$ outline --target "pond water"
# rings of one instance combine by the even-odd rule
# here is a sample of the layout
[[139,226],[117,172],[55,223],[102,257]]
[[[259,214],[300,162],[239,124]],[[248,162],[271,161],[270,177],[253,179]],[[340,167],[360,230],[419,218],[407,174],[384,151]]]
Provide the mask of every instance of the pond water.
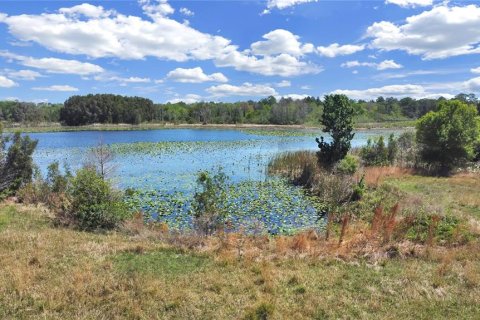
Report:
[[[190,199],[195,187],[197,173],[201,170],[215,171],[219,166],[229,178],[232,185],[230,198],[225,206],[231,213],[231,220],[237,222],[243,228],[249,229],[256,228],[257,224],[269,225],[268,230],[278,232],[282,230],[309,226],[317,221],[315,206],[312,200],[302,196],[299,190],[268,178],[266,174],[266,166],[271,158],[281,152],[301,150],[317,150],[315,136],[321,136],[321,132],[301,131],[218,130],[213,129],[164,129],[145,131],[95,131],[32,133],[31,137],[39,141],[34,160],[43,173],[51,162],[57,161],[61,164],[67,164],[72,170],[76,170],[86,162],[89,149],[97,145],[101,142],[110,146],[115,153],[114,164],[115,168],[114,181],[119,188],[132,188],[140,190],[128,200],[133,209],[142,211],[150,218],[166,221],[175,228],[183,228],[191,225],[190,215],[186,214],[191,211]],[[353,148],[366,144],[367,139],[381,135],[386,136],[395,131],[389,130],[370,130],[357,132],[352,142]]]

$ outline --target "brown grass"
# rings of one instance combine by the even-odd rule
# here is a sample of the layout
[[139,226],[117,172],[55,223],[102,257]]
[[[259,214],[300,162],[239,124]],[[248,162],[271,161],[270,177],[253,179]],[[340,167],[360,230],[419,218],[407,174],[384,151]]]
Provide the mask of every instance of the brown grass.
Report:
[[[365,167],[363,172],[364,176],[364,180],[367,186],[374,187],[378,186],[383,183],[386,178],[397,178],[402,177],[406,175],[410,175],[414,173],[413,169],[397,167],[393,166],[387,167]],[[360,175],[363,173],[359,173]]]

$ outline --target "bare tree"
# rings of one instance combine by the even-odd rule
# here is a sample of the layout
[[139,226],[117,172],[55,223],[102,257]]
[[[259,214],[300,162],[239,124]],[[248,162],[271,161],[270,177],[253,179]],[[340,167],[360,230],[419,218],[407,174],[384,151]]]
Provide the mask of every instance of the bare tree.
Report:
[[89,151],[87,157],[86,166],[93,167],[104,180],[111,177],[116,170],[116,166],[114,162],[115,158],[114,152],[104,143],[101,138],[97,145]]

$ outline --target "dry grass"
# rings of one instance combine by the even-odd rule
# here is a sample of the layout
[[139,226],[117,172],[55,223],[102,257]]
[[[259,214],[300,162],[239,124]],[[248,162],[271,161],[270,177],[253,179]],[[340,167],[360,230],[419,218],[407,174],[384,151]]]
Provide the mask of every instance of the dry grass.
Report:
[[[456,247],[440,246],[434,242],[423,245],[405,241],[393,242],[392,238],[403,217],[396,212],[400,209],[377,210],[371,223],[350,219],[343,229],[343,241],[339,244],[341,228],[332,228],[329,241],[312,231],[289,237],[249,237],[242,234],[222,234],[212,237],[173,234],[164,226],[145,226],[139,216],[119,232],[96,234],[52,227],[47,211],[41,208],[10,205],[0,207],[0,319],[30,318],[37,319],[252,319],[259,318],[275,319],[350,318],[375,319],[397,318],[474,319],[480,318],[480,244],[478,239]],[[477,222],[475,210],[467,206],[469,194],[477,192],[480,182],[474,177],[454,177],[449,180],[439,180],[408,175],[397,179],[387,178],[388,182],[424,197],[441,192],[437,197],[445,198],[447,194],[458,199],[449,205],[461,214],[469,215]],[[464,200],[457,197],[461,193],[466,194]]]
[[391,166],[387,167],[365,167],[363,171],[358,174],[360,176],[364,174],[365,183],[370,187],[375,187],[380,185],[384,182],[386,178],[399,178],[407,175],[414,174],[413,169]]

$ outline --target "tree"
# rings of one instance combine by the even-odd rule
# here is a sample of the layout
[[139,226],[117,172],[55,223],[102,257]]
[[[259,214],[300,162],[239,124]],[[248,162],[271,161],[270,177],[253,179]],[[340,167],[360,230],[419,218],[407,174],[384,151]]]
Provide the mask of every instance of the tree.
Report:
[[473,159],[475,155],[475,149],[480,137],[480,122],[478,118],[478,113],[475,106],[467,104],[458,100],[453,100],[449,101],[442,101],[439,106],[439,110],[435,112],[430,112],[418,120],[416,137],[419,148],[420,156],[423,161],[431,165],[442,174],[447,174],[455,167],[465,162]]
[[89,152],[87,156],[87,161],[86,166],[94,168],[97,172],[104,180],[110,177],[114,172],[116,168],[114,163],[115,155],[109,147],[103,143],[103,140],[100,140],[96,147],[92,148]]
[[[13,194],[22,186],[31,181],[33,172],[33,164],[32,155],[37,145],[38,141],[30,139],[30,136],[23,136],[18,132],[14,134],[11,140],[3,135],[1,125],[0,128],[0,194],[8,195]],[[7,142],[11,142],[7,150],[6,148]]]
[[106,181],[92,168],[86,168],[78,170],[76,175],[72,180],[72,184],[70,192],[71,202],[71,208],[66,214],[81,230],[109,229],[114,228],[122,221],[129,217],[129,213],[125,205],[122,200],[122,194],[114,190],[108,181]]
[[224,223],[225,213],[222,207],[222,205],[226,198],[226,191],[227,187],[226,182],[227,178],[220,168],[216,174],[212,176],[209,172],[203,171],[198,173],[197,183],[200,189],[195,193],[193,205],[194,211],[194,220],[195,228],[206,235],[209,235],[215,232]]
[[332,142],[329,143],[325,141],[323,135],[319,140],[317,137],[316,141],[320,150],[317,153],[319,163],[326,168],[330,168],[336,163],[344,158],[347,154],[351,146],[351,141],[354,137],[353,128],[353,119],[355,111],[350,101],[347,96],[335,94],[337,95],[326,95],[324,101],[324,110],[322,115],[321,122],[324,127],[322,132],[331,134]]

